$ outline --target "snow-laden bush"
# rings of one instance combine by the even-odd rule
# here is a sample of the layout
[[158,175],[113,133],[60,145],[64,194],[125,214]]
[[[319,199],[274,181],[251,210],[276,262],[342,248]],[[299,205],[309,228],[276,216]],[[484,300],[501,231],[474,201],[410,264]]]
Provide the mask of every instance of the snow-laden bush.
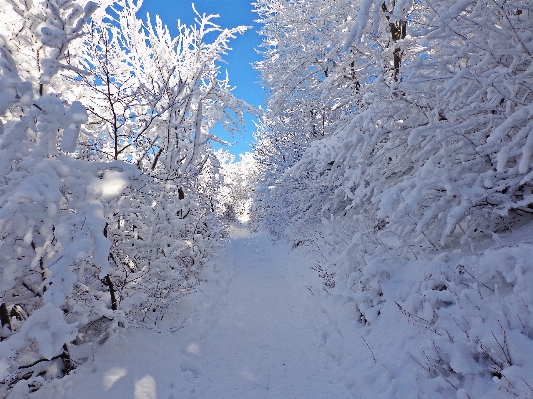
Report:
[[429,331],[419,353],[413,354],[427,372],[428,377],[435,380],[442,390],[458,397],[470,397],[505,398],[510,397],[533,398],[533,386],[531,376],[533,371],[532,310],[533,265],[530,255],[533,248],[530,242],[513,245],[503,245],[472,256],[459,256],[455,254],[443,254],[430,264],[420,285],[413,287],[413,292],[403,301],[405,308],[398,304],[401,311],[418,326]]
[[[332,312],[335,307],[342,306],[342,314],[330,315],[330,319],[339,321],[325,328],[333,330],[326,344],[335,351],[337,339],[347,347],[358,348],[358,352],[343,351],[337,353],[343,366],[351,369],[359,393],[368,397],[387,393],[392,397],[473,398],[533,398],[533,387],[530,381],[533,368],[532,312],[533,266],[532,260],[531,225],[513,233],[499,236],[496,240],[476,241],[473,253],[467,245],[433,256],[389,231],[374,230],[373,223],[357,221],[359,232],[352,236],[353,226],[325,222],[326,229],[315,226],[317,233],[308,233],[305,248],[314,252],[318,260],[313,268],[323,280],[325,294],[323,298],[325,312]],[[346,324],[346,312],[352,315],[358,322]],[[361,337],[361,345],[355,345],[352,341],[359,341],[358,333]]]
[[28,3],[10,2],[1,6],[3,36],[0,45],[1,124],[0,151],[2,183],[0,187],[0,217],[2,272],[0,295],[2,299],[2,341],[0,348],[2,366],[1,379],[7,383],[12,383],[34,371],[19,369],[19,365],[36,365],[42,356],[49,360],[61,357],[64,361],[64,367],[58,369],[55,375],[72,367],[66,343],[73,340],[87,310],[81,306],[70,315],[66,306],[67,298],[85,282],[77,276],[85,276],[85,267],[98,271],[92,273],[101,278],[109,274],[110,266],[107,256],[111,244],[104,236],[105,218],[102,203],[90,192],[94,177],[82,163],[75,162],[63,153],[74,151],[81,126],[87,119],[85,108],[78,102],[67,103],[62,96],[63,86],[56,76],[67,56],[68,48],[78,41],[84,25],[96,8],[96,4],[88,1],[84,8],[74,2],[49,1]]

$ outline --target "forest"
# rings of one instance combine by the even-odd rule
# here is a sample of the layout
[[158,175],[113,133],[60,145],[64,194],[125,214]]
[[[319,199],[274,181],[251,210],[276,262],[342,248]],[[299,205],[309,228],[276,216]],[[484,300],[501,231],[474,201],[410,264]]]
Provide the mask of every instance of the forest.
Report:
[[[46,384],[68,378],[90,358],[79,348],[94,348],[123,331],[159,326],[181,301],[207,283],[204,276],[231,233],[232,225],[246,218],[249,232],[262,232],[313,259],[306,268],[320,283],[309,291],[318,301],[316,312],[331,312],[330,325],[324,327],[335,362],[355,375],[346,397],[409,398],[533,398],[533,4],[527,0],[306,0],[256,0],[252,3],[260,26],[262,60],[256,63],[266,95],[266,110],[259,110],[236,97],[221,61],[247,26],[221,28],[215,16],[196,11],[196,24],[179,24],[174,36],[158,16],[139,17],[142,0],[2,0],[0,12],[0,397],[35,397]],[[257,116],[254,151],[237,158],[212,144],[228,144],[213,132],[218,123],[233,135],[243,130],[245,113]],[[346,337],[354,333],[362,343],[356,356]],[[399,317],[412,330],[395,333],[393,323]],[[379,364],[386,350],[398,358],[390,364]],[[402,370],[398,362],[413,364]]]

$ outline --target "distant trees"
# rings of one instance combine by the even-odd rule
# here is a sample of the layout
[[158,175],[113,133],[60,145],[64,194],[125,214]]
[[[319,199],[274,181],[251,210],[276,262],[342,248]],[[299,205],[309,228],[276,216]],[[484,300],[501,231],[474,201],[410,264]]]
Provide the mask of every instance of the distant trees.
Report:
[[[243,114],[252,108],[232,95],[227,77],[221,79],[217,62],[228,49],[228,42],[246,28],[223,29],[214,24],[212,16],[197,14],[197,26],[178,26],[178,36],[173,38],[160,20],[143,22],[135,16],[142,2],[116,0],[107,10],[90,1],[36,0],[32,2],[12,0],[0,3],[0,304],[1,335],[0,352],[2,391],[5,395],[16,383],[21,391],[39,389],[41,376],[60,377],[85,359],[71,357],[70,345],[91,345],[114,329],[132,322],[156,322],[164,317],[170,305],[197,285],[196,276],[222,232],[216,212],[218,193],[222,183],[217,160],[210,150],[210,142],[217,139],[209,131],[219,121],[230,131],[238,128]],[[207,44],[205,35],[215,33],[213,42]]]
[[260,33],[265,36],[262,47],[264,59],[256,64],[270,95],[268,102],[268,112],[257,132],[258,144],[255,149],[256,158],[265,171],[255,195],[255,216],[261,215],[264,223],[272,223],[276,231],[287,224],[288,220],[303,214],[318,215],[314,206],[320,207],[321,197],[331,189],[321,184],[319,188],[315,186],[317,175],[323,171],[309,171],[309,176],[298,177],[285,171],[305,158],[304,153],[316,142],[332,135],[349,121],[360,99],[360,82],[367,78],[360,70],[360,58],[342,48],[345,40],[343,30],[350,26],[349,15],[356,13],[356,4],[349,1],[331,2],[318,0],[307,2],[285,2],[259,1],[254,3],[260,20],[264,25]]
[[237,162],[236,157],[227,151],[219,150],[215,152],[220,163],[219,171],[223,179],[223,185],[218,193],[217,210],[224,223],[229,224],[238,220],[245,221],[249,219],[252,195],[255,188],[260,171],[259,170],[253,153],[249,152],[241,154]]

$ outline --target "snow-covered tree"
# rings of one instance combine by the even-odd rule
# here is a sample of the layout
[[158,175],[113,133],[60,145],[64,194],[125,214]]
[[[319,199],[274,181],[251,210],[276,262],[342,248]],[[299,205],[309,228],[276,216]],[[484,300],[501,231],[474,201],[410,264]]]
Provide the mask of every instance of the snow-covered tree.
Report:
[[[184,260],[188,268],[201,266],[201,257],[189,252],[191,248],[210,248],[220,231],[214,214],[216,191],[220,184],[217,180],[217,161],[209,148],[211,141],[221,141],[210,131],[219,122],[233,134],[243,123],[242,112],[253,112],[250,106],[233,96],[227,75],[222,77],[218,62],[229,49],[229,41],[247,28],[222,29],[214,23],[214,15],[197,14],[197,25],[189,27],[178,22],[178,34],[174,39],[157,16],[154,25],[149,18],[145,23],[136,17],[142,1],[123,0],[115,3],[105,18],[91,24],[83,54],[77,66],[90,74],[81,73],[73,79],[86,89],[80,99],[89,109],[89,130],[84,142],[86,156],[102,153],[109,159],[120,159],[136,165],[159,184],[154,195],[159,226],[151,232],[152,244],[161,247],[154,252],[169,258],[169,262],[182,265]],[[121,212],[114,212],[122,222],[113,225],[122,227],[113,233],[118,241],[121,234],[138,224],[133,217],[136,213],[124,218]],[[206,42],[206,35],[219,35],[211,42]],[[189,243],[183,247],[173,244],[184,240]],[[173,256],[169,254],[169,247],[174,250]]]
[[[368,1],[355,8],[350,30],[345,29],[339,37],[346,52],[364,55],[359,61],[361,100],[345,97],[356,108],[344,123],[334,125],[330,134],[309,144],[305,139],[300,148],[308,149],[291,168],[277,175],[278,182],[287,181],[300,182],[297,187],[305,187],[300,198],[307,198],[306,207],[296,209],[295,214],[308,219],[339,214],[363,215],[379,229],[387,224],[402,236],[411,237],[425,247],[434,248],[444,245],[453,236],[473,237],[477,234],[495,232],[529,213],[529,152],[527,142],[531,116],[528,112],[530,93],[530,19],[525,16],[529,11],[521,2],[501,5],[470,2],[446,12],[447,3],[437,7],[427,2],[376,2]],[[259,154],[273,151],[284,136],[273,134]],[[314,9],[308,18],[319,32],[325,26]],[[278,23],[289,31],[298,24]],[[320,82],[315,82],[309,90],[320,90]],[[327,104],[322,95],[316,107]],[[271,57],[284,66],[282,57]],[[312,28],[301,28],[303,36]],[[287,156],[295,152],[289,148],[284,152]],[[273,179],[269,179],[269,187],[276,187]],[[293,79],[293,85],[299,84],[301,80]],[[283,188],[277,198],[285,196]],[[310,52],[306,59],[314,59]],[[273,85],[277,93],[284,94]]]
[[[221,29],[212,22],[213,16],[198,15],[198,27],[180,26],[177,38],[172,38],[158,18],[155,26],[135,18],[140,2],[118,1],[107,12],[90,1],[52,0],[27,2],[14,0],[0,3],[0,172],[0,274],[0,312],[2,327],[0,354],[2,395],[16,385],[23,391],[38,389],[44,378],[60,377],[85,359],[71,357],[71,345],[88,346],[130,322],[161,320],[171,304],[195,287],[197,271],[205,263],[222,230],[213,205],[221,182],[216,157],[210,151],[209,142],[218,139],[209,132],[220,121],[230,130],[237,128],[248,105],[232,96],[227,76],[221,79],[217,62],[228,49],[228,41],[246,28]],[[207,33],[220,33],[211,44],[204,41]]]
[[[177,281],[163,276],[163,270],[190,279],[202,265],[221,232],[215,211],[217,191],[221,183],[218,173],[218,162],[210,149],[211,141],[221,141],[210,132],[215,123],[222,123],[228,131],[235,132],[243,123],[243,111],[252,112],[251,106],[233,96],[227,76],[222,77],[217,63],[228,50],[228,41],[247,28],[222,29],[213,22],[214,16],[197,14],[196,26],[178,25],[178,35],[174,39],[158,17],[153,25],[150,20],[142,22],[135,16],[142,2],[118,1],[104,20],[92,24],[80,67],[92,73],[89,77],[79,76],[83,86],[90,88],[81,99],[90,109],[90,127],[85,144],[88,155],[102,151],[110,158],[117,158],[133,164],[152,177],[151,196],[154,204],[155,219],[150,223],[149,240],[131,242],[132,232],[145,222],[144,213],[137,211],[115,210],[111,212],[117,221],[109,226],[109,233],[113,235],[117,247],[135,248],[137,266],[155,271],[153,280],[164,292],[168,291],[163,281]],[[205,36],[219,34],[212,42],[207,42]],[[158,307],[162,302],[158,299],[153,302]],[[149,297],[159,298],[160,294]]]
[[[93,269],[98,288],[92,293],[104,291],[98,277],[107,275],[109,268],[107,257],[110,242],[102,235],[105,224],[101,206],[92,195],[86,195],[95,180],[87,170],[64,154],[74,151],[81,125],[88,120],[85,108],[77,101],[69,102],[64,99],[63,92],[69,90],[57,76],[58,71],[66,66],[69,50],[80,43],[83,27],[96,9],[96,3],[86,2],[84,7],[77,2],[52,1],[18,2],[12,1],[0,4],[1,25],[0,60],[1,109],[0,166],[2,178],[0,186],[1,276],[0,296],[2,304],[2,340],[6,339],[0,346],[3,381],[12,384],[25,375],[56,369],[56,374],[68,371],[72,366],[67,344],[76,337],[80,320],[88,314],[81,304],[74,310],[65,305],[73,291],[83,291],[85,269]],[[30,366],[24,373],[17,368],[22,365]],[[49,363],[62,362],[59,368]]]
[[[76,78],[83,89],[82,100],[88,107],[90,120],[86,146],[93,151],[101,152],[111,159],[122,159],[137,165],[145,170],[154,170],[160,165],[177,175],[190,173],[201,157],[206,143],[217,138],[209,133],[209,128],[220,121],[228,131],[235,132],[243,122],[242,111],[252,111],[247,104],[233,97],[227,76],[221,78],[220,67],[216,64],[229,49],[228,43],[236,34],[245,32],[246,27],[223,29],[214,23],[215,16],[196,13],[198,26],[188,26],[178,21],[178,35],[173,37],[157,15],[154,24],[149,19],[143,23],[136,15],[143,1],[121,0],[114,3],[103,20],[91,22],[82,56],[77,58],[76,67],[91,74],[81,73]],[[206,41],[206,35],[218,33],[218,37],[211,43]],[[235,113],[228,112],[229,108],[234,109]]]
[[506,229],[533,212],[531,151],[533,118],[532,64],[533,44],[531,12],[523,1],[501,2],[475,1],[452,7],[446,4],[428,6],[419,30],[413,32],[421,46],[418,54],[427,56],[410,66],[404,83],[414,102],[426,117],[427,122],[411,130],[406,138],[413,170],[377,199],[380,215],[395,221],[409,217],[415,222],[409,226],[417,233],[427,231],[434,243],[444,244],[453,234],[469,238]]
[[360,100],[360,82],[365,80],[364,67],[352,51],[344,51],[344,31],[350,26],[355,4],[349,1],[331,2],[322,1],[300,2],[285,2],[259,1],[254,4],[263,26],[261,32],[265,37],[262,45],[264,60],[257,63],[256,67],[262,74],[263,83],[270,93],[267,103],[268,114],[264,117],[256,135],[259,144],[255,147],[256,158],[265,171],[255,194],[254,217],[272,225],[278,231],[292,218],[307,212],[317,214],[308,204],[321,202],[320,196],[328,191],[327,187],[316,188],[306,176],[302,179],[285,173],[291,166],[300,161],[312,142],[328,137],[349,121]]
[[[260,202],[256,201],[259,216],[275,222],[262,223],[274,231],[277,227],[297,245],[307,240],[320,249],[321,259],[314,268],[324,280],[325,289],[344,301],[368,332],[377,323],[386,307],[390,305],[430,334],[414,358],[421,369],[411,382],[412,396],[473,398],[479,396],[490,397],[531,396],[532,389],[526,377],[530,364],[514,348],[530,348],[529,322],[517,321],[530,319],[531,300],[524,297],[532,263],[527,260],[528,241],[511,248],[498,241],[498,248],[485,255],[476,251],[480,236],[498,238],[498,234],[531,220],[533,198],[531,189],[532,59],[533,44],[531,6],[524,1],[409,2],[364,0],[353,4],[350,21],[342,26],[338,38],[345,52],[356,54],[360,97],[344,97],[354,108],[322,138],[284,146],[284,133],[267,122],[293,109],[286,104],[267,113],[257,151],[259,160],[298,154],[298,159],[283,168],[279,160],[270,171],[266,161]],[[299,26],[296,13],[288,14],[294,3],[271,1],[272,30],[291,33],[282,43],[297,43],[309,31],[319,31],[327,25],[318,17],[322,11],[309,7],[308,26]],[[307,93],[298,96],[304,103],[312,90],[320,91],[323,83],[293,79],[292,83]],[[298,56],[310,63],[314,56],[301,46]],[[313,98],[315,108],[328,104],[326,95]],[[272,43],[274,52],[283,48],[266,33],[265,45]],[[269,58],[267,62],[288,65],[281,55]],[[280,96],[285,95],[275,83],[266,86]],[[330,11],[343,3],[331,3]],[[473,256],[459,255],[470,250]]]

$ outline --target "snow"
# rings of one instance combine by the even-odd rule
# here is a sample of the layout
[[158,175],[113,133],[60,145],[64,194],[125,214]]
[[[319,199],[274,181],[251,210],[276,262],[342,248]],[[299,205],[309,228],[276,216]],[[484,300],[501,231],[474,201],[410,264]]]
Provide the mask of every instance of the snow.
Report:
[[180,301],[163,322],[159,329],[132,328],[112,336],[101,346],[95,345],[89,353],[89,359],[68,376],[44,386],[30,397],[42,399],[86,399],[107,398],[122,399],[191,398],[213,399],[248,398],[352,398],[338,363],[332,360],[330,350],[316,327],[327,323],[322,313],[316,311],[318,297],[304,283],[304,278],[310,279],[320,286],[320,281],[311,273],[307,259],[284,244],[273,243],[266,233],[251,234],[243,227],[234,227],[226,246],[212,262],[204,274],[205,281],[193,295]]
[[374,6],[376,2],[373,0],[363,0],[360,7],[356,21],[352,28],[344,44],[344,49],[349,49],[353,42],[361,40],[362,35],[364,30],[367,25],[369,18],[370,9],[373,4]]
[[[76,337],[77,331],[76,324],[69,324],[64,320],[63,313],[53,305],[47,304],[41,308],[34,312],[26,321],[21,328],[20,333],[5,341],[7,344],[3,346],[0,355],[4,356],[10,352],[19,350],[24,346],[27,338],[36,340],[40,352],[46,359],[50,359],[60,351],[64,343],[72,341]],[[0,378],[6,377],[0,374]]]
[[128,181],[125,177],[123,173],[111,170],[106,172],[101,180],[94,182],[91,188],[95,193],[99,193],[102,197],[102,198],[107,200],[121,195],[124,190],[128,187]]
[[88,119],[87,113],[85,107],[78,101],[74,101],[70,107],[66,117],[70,117],[71,124],[68,128],[64,130],[62,139],[61,144],[61,150],[65,152],[75,152],[80,132],[81,124],[86,123]]
[[[0,81],[0,267],[1,271],[0,398],[90,398],[438,398],[533,399],[533,232],[532,211],[533,107],[531,85],[531,20],[519,0],[503,5],[484,1],[438,2],[427,8],[424,2],[368,0],[308,3],[256,0],[265,43],[264,60],[256,64],[272,97],[260,126],[255,154],[244,154],[239,161],[209,151],[210,127],[220,122],[231,132],[237,132],[244,112],[256,112],[233,96],[228,78],[220,79],[217,60],[229,50],[228,41],[248,28],[220,29],[208,15],[198,15],[198,28],[179,24],[175,40],[160,20],[143,22],[134,16],[143,1],[118,0],[107,19],[90,0],[0,1]],[[204,35],[219,32],[216,41],[204,44]],[[256,234],[237,223],[248,220]],[[406,35],[397,18],[409,21]],[[390,69],[400,53],[401,69]],[[224,228],[234,223],[228,239]]]
[[[293,248],[284,240],[275,240],[266,232],[250,233],[243,224],[234,224],[224,245],[201,272],[202,283],[194,293],[178,300],[158,324],[129,323],[128,328],[112,328],[102,341],[68,346],[72,359],[78,367],[67,376],[45,382],[39,390],[28,395],[22,380],[11,391],[9,399],[132,399],[188,398],[216,399],[279,398],[283,399],[338,398],[506,398],[511,394],[524,399],[532,397],[529,381],[533,369],[530,313],[533,276],[528,255],[532,250],[532,224],[525,225],[511,233],[499,234],[497,242],[475,241],[476,252],[467,251],[467,247],[411,260],[392,249],[374,248],[374,258],[359,271],[346,274],[342,260],[353,262],[353,251],[370,250],[369,243],[355,237],[357,243],[339,257],[329,270],[335,275],[336,287],[328,287],[310,268],[321,264],[315,245]],[[43,355],[49,358],[60,350],[63,340],[54,339],[54,332],[65,330],[56,337],[75,334],[75,325],[64,323],[60,310],[49,307],[55,322],[44,320],[48,308],[39,309],[24,323],[21,333],[31,328]],[[382,245],[390,245],[397,238],[382,234]],[[8,345],[16,345],[18,334],[6,341]],[[0,364],[5,373],[8,366]]]

